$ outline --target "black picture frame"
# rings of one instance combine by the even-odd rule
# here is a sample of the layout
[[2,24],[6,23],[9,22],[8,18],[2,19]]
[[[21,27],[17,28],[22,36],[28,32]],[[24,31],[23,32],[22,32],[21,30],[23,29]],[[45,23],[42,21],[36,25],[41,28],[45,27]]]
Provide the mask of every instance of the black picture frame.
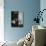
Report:
[[23,27],[24,25],[24,13],[19,11],[11,11],[11,27]]

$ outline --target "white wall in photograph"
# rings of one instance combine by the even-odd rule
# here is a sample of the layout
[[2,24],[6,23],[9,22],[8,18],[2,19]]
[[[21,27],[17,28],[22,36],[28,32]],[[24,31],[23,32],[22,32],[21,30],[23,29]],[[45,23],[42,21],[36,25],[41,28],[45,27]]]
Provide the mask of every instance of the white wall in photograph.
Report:
[[23,12],[19,12],[18,18],[19,22],[19,24],[23,24],[23,18],[24,20],[23,16],[24,18]]

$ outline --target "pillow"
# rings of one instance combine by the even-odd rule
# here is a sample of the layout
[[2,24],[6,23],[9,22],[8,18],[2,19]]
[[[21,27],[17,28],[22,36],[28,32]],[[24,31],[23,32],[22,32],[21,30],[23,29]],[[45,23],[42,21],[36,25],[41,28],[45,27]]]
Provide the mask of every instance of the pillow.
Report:
[[23,46],[30,46],[32,44],[33,40],[33,36],[30,32],[26,35]]
[[17,46],[23,46],[25,38],[25,37],[21,39],[17,42]]

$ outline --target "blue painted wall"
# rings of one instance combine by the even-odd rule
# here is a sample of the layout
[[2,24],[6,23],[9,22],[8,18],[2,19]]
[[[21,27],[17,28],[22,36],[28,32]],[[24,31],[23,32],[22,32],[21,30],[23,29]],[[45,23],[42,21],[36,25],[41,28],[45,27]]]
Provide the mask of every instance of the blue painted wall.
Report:
[[[40,21],[40,25],[45,26],[46,28],[46,10],[43,12],[42,18],[43,16],[43,21],[44,22]],[[40,10],[43,11],[41,10],[46,9],[46,4],[46,0],[41,0],[40,3]]]
[[[5,8],[4,6],[4,23],[5,29],[3,30],[5,30],[4,34],[5,36],[5,40],[10,41],[17,41],[21,38],[23,37],[31,30],[33,18],[36,17],[35,11],[36,12],[39,8],[40,10],[40,0],[4,0],[5,3],[4,4]],[[20,11],[24,12],[24,27],[20,28],[12,28],[11,25],[11,12],[12,10],[16,11]]]

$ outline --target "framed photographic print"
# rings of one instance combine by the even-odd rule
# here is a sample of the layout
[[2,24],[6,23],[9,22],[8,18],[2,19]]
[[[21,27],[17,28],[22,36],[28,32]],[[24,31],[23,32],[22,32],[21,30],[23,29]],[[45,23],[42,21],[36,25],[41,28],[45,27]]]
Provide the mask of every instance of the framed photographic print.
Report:
[[11,11],[11,26],[14,27],[23,27],[24,25],[24,13],[19,11]]

